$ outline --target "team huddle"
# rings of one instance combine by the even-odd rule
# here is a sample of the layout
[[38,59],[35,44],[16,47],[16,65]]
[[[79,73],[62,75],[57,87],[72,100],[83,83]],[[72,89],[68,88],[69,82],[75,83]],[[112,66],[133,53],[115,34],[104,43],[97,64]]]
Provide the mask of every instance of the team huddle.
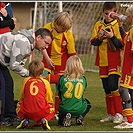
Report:
[[[17,32],[11,32],[15,26],[15,18],[11,18],[5,8],[5,4],[0,1],[0,12],[3,18],[0,22],[0,87],[1,117],[1,125],[11,126],[15,123],[18,123],[17,129],[22,128],[27,128],[30,124],[30,120],[34,121],[34,126],[41,126],[45,129],[52,130],[48,122],[54,118],[58,120],[58,125],[68,127],[72,125],[72,118],[76,119],[76,125],[83,125],[85,116],[90,110],[92,105],[88,99],[83,96],[87,87],[87,81],[81,59],[78,57],[75,49],[74,38],[70,30],[72,26],[72,19],[68,13],[63,11],[56,14],[53,21],[40,28],[34,32],[33,30],[22,29]],[[94,24],[94,28],[92,32],[92,36],[90,40],[91,45],[93,45],[97,47],[96,61],[94,65],[99,66],[99,73],[105,93],[105,97],[107,113],[107,116],[101,119],[100,122],[108,122],[119,123],[114,128],[122,129],[127,128],[133,128],[133,112],[132,108],[133,94],[133,82],[132,84],[133,76],[132,62],[133,57],[132,53],[133,35],[133,31],[132,26],[129,32],[125,32],[123,25],[123,21],[118,14],[114,16],[109,13],[117,13],[116,2],[104,2],[103,7],[103,13],[104,19],[98,21]],[[18,101],[14,105],[14,83],[13,78],[10,73],[11,70],[24,77],[20,90],[20,95]],[[42,55],[43,59],[34,59],[29,63],[28,68],[25,67],[25,63],[34,50],[34,49],[38,50]],[[133,26],[133,7],[131,6],[126,9],[126,21]],[[51,87],[51,84],[55,84],[56,92],[54,97]],[[123,60],[122,68],[122,72],[120,72],[121,63],[121,59]],[[124,50],[123,59],[121,56],[121,51]],[[119,84],[119,79],[121,79]]]

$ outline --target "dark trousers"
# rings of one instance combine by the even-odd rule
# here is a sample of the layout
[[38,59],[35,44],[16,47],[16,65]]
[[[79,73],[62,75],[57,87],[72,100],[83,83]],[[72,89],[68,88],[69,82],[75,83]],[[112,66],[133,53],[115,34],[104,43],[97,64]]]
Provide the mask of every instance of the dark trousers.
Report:
[[0,69],[3,76],[3,78],[1,78],[2,87],[1,90],[2,108],[2,117],[15,117],[16,115],[16,111],[14,101],[14,91],[13,86],[14,88],[13,80],[11,75],[10,72],[7,67],[0,65]]
[[1,114],[4,114],[5,110],[4,112],[5,102],[5,82],[1,69],[0,71],[0,94],[1,108]]

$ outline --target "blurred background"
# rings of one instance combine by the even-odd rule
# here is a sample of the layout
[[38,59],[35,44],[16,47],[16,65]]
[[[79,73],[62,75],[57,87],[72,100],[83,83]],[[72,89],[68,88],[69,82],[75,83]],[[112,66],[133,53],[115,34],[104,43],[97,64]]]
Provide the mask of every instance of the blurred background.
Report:
[[[14,31],[17,31],[23,28],[29,29],[32,28],[35,30],[39,28],[44,26],[48,22],[52,21],[56,13],[60,11],[67,11],[71,16],[73,20],[73,25],[71,30],[74,36],[75,41],[75,45],[77,53],[83,62],[84,68],[87,71],[92,71],[97,72],[98,68],[94,65],[95,59],[95,57],[96,47],[90,45],[89,39],[90,40],[93,27],[96,21],[100,19],[103,19],[102,10],[102,6],[104,2],[105,1],[95,2],[62,2],[64,1],[56,2],[21,2],[17,1],[15,2],[10,2],[12,6],[14,16],[17,18],[17,23],[15,28]],[[116,2],[117,4],[117,12],[121,14],[125,14],[125,11],[127,7],[133,5],[133,2]],[[125,30],[128,31],[129,27],[125,21],[124,26]],[[35,51],[36,52],[36,56],[40,58],[41,55]]]

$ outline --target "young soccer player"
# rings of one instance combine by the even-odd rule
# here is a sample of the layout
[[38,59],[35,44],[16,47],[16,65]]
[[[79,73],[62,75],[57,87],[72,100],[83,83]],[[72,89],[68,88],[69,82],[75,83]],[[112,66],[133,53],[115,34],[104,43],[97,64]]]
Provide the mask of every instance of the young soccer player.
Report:
[[[118,21],[113,19],[108,15],[112,12],[116,12],[117,10],[116,3],[114,2],[105,2],[103,5],[103,13],[104,19],[99,21],[95,23],[94,27],[90,41],[91,41],[91,45],[97,46],[96,62],[95,63],[96,66],[99,66],[99,73],[105,93],[106,104],[107,112],[108,115],[102,119],[101,118],[100,122],[104,122],[113,121],[113,123],[120,123],[123,121],[122,110],[122,101],[119,93],[118,84],[119,79],[120,75],[120,69],[121,61],[120,52],[120,48],[118,48],[112,47],[115,49],[111,49],[113,48],[109,45],[112,44],[111,46],[114,46],[114,44],[122,45],[122,39],[120,34],[119,29]],[[108,27],[108,31],[107,29]]]
[[86,79],[84,76],[84,70],[82,64],[82,63],[79,57],[75,55],[76,56],[73,56],[69,57],[66,63],[66,67],[64,71],[64,73],[59,79],[57,86],[58,94],[61,101],[60,100],[59,107],[59,119],[58,124],[66,127],[71,126],[71,118],[76,118],[76,123],[77,125],[81,125],[83,124],[83,120],[85,116],[89,111],[91,107],[91,105],[89,101],[83,97],[84,93],[85,89],[86,91],[87,83]]
[[[72,19],[68,12],[64,12],[64,11],[62,12],[58,12],[55,17],[53,21],[45,25],[44,28],[46,28],[51,31],[52,34],[54,38],[53,42],[50,45],[48,49],[46,49],[49,57],[52,62],[54,67],[53,68],[49,67],[49,64],[48,64],[46,59],[45,58],[46,56],[43,57],[43,61],[45,68],[44,76],[46,73],[46,78],[49,82],[53,84],[57,84],[59,77],[63,74],[66,64],[67,59],[71,56],[75,55],[76,53],[75,49],[74,40],[72,33],[70,30],[70,29],[72,26]],[[58,112],[58,105],[59,99],[57,94],[56,93],[55,100],[55,104],[56,112]]]
[[28,67],[30,76],[24,79],[20,92],[20,97],[19,102],[18,102],[16,111],[21,121],[20,125],[17,126],[17,128],[24,128],[28,126],[29,124],[29,120],[33,120],[38,125],[42,125],[44,129],[45,127],[50,130],[51,129],[49,125],[48,126],[48,121],[52,119],[54,117],[55,113],[53,97],[52,91],[49,83],[47,80],[42,78],[42,76],[39,76],[43,73],[44,67],[44,66],[42,62],[38,60],[33,60],[29,65]]
[[[126,121],[116,126],[113,127],[119,129],[124,129],[133,128],[133,114],[132,105],[133,95],[130,93],[133,92],[133,6],[131,6],[127,8],[126,11],[127,18],[126,19],[127,23],[131,25],[130,31],[126,33],[123,28],[122,26],[122,22],[118,23],[120,24],[120,31],[124,41],[124,49],[122,69],[122,76],[120,82],[120,94],[122,98],[123,110],[123,116],[125,116],[126,120]],[[119,21],[121,20],[119,19],[118,19]],[[119,47],[118,45],[117,47]]]

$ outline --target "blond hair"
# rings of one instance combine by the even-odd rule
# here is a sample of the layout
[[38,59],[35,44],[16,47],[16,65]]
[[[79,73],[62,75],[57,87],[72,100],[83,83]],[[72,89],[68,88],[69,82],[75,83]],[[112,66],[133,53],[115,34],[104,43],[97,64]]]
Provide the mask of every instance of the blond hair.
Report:
[[76,55],[69,57],[66,63],[66,67],[64,71],[64,75],[65,77],[69,77],[71,79],[78,79],[82,76],[84,75],[84,69],[82,63],[80,59],[77,55]]
[[40,60],[36,59],[32,61],[31,61],[29,65],[28,66],[29,71],[29,75],[33,77],[38,77],[43,73],[44,69],[44,65]]
[[129,16],[133,16],[133,6],[129,6],[126,10],[126,15]]
[[72,20],[68,12],[60,12],[58,13],[57,13],[54,19],[54,23],[55,25],[64,27],[67,31],[68,30],[72,27]]

